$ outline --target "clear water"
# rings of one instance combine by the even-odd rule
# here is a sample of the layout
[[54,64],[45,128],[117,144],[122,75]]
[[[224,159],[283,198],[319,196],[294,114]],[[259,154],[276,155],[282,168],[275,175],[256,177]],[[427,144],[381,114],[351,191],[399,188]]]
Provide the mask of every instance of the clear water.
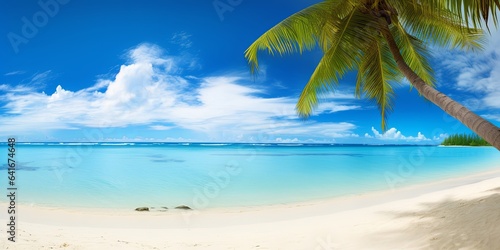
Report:
[[[93,143],[86,144],[70,143],[43,143],[39,144],[17,144],[16,160],[18,164],[17,174],[18,203],[51,206],[124,208],[134,208],[140,206],[164,206],[171,207],[183,204],[196,208],[264,205],[296,202],[370,192],[443,179],[500,167],[500,153],[492,147],[463,148],[404,146],[368,146],[241,144],[121,144]],[[0,151],[6,152],[0,157],[0,189],[6,190],[8,183],[7,176],[7,145],[1,144]],[[5,194],[0,201],[7,202]]]

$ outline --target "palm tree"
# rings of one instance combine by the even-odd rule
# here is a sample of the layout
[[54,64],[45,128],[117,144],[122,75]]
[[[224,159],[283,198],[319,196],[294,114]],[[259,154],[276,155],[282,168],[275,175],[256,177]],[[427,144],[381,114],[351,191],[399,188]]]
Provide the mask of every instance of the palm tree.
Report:
[[280,55],[311,50],[316,47],[321,48],[324,54],[303,90],[296,106],[299,116],[306,118],[311,115],[319,100],[318,96],[327,92],[335,92],[340,80],[348,71],[358,70],[355,91],[357,97],[363,96],[375,101],[380,110],[382,119],[381,126],[385,131],[387,116],[392,109],[392,101],[394,97],[394,85],[398,84],[405,77],[420,94],[463,123],[495,147],[500,150],[500,129],[434,88],[433,73],[428,61],[429,53],[424,41],[443,47],[470,50],[480,49],[483,41],[482,30],[467,25],[443,0],[325,0],[302,10],[287,18],[263,34],[244,53],[250,64],[252,73],[259,69],[257,54],[259,50],[266,50],[272,55],[276,54]]

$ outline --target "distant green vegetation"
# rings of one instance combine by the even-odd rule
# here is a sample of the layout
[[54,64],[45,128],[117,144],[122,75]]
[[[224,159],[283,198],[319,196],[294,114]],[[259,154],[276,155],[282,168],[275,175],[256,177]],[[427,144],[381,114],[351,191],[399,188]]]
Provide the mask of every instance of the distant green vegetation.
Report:
[[492,146],[482,138],[475,134],[456,134],[448,137],[443,141],[441,145],[450,146],[454,145],[457,146]]

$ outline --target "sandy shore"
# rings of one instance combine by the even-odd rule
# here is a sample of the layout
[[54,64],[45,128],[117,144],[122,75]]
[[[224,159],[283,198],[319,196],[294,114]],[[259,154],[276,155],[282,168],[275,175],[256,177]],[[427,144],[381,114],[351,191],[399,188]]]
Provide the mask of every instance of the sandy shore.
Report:
[[500,174],[500,170],[460,178],[384,192],[372,193],[364,195],[306,203],[248,208],[214,209],[199,211],[188,211],[170,210],[166,212],[151,212],[69,209],[23,206],[18,207],[18,219],[17,243],[8,242],[6,234],[6,213],[1,217],[3,226],[0,248],[5,249],[191,249],[380,249],[500,249]]

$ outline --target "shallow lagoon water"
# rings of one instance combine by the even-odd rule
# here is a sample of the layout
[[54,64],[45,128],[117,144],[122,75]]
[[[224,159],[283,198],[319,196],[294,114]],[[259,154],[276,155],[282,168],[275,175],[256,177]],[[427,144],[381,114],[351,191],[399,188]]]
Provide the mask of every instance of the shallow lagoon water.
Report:
[[[497,150],[491,147],[382,146],[304,144],[152,143],[19,143],[16,147],[18,203],[50,206],[120,208],[131,208],[141,206],[163,206],[172,207],[183,204],[200,209],[211,207],[255,206],[298,202],[379,191],[466,175],[499,167],[500,155]],[[5,179],[0,181],[0,188],[6,190],[8,180],[4,173]],[[7,164],[0,164],[0,171],[6,173]],[[6,156],[1,157],[1,162],[7,162]],[[0,200],[7,201],[5,195]],[[7,145],[2,146],[6,153]]]

